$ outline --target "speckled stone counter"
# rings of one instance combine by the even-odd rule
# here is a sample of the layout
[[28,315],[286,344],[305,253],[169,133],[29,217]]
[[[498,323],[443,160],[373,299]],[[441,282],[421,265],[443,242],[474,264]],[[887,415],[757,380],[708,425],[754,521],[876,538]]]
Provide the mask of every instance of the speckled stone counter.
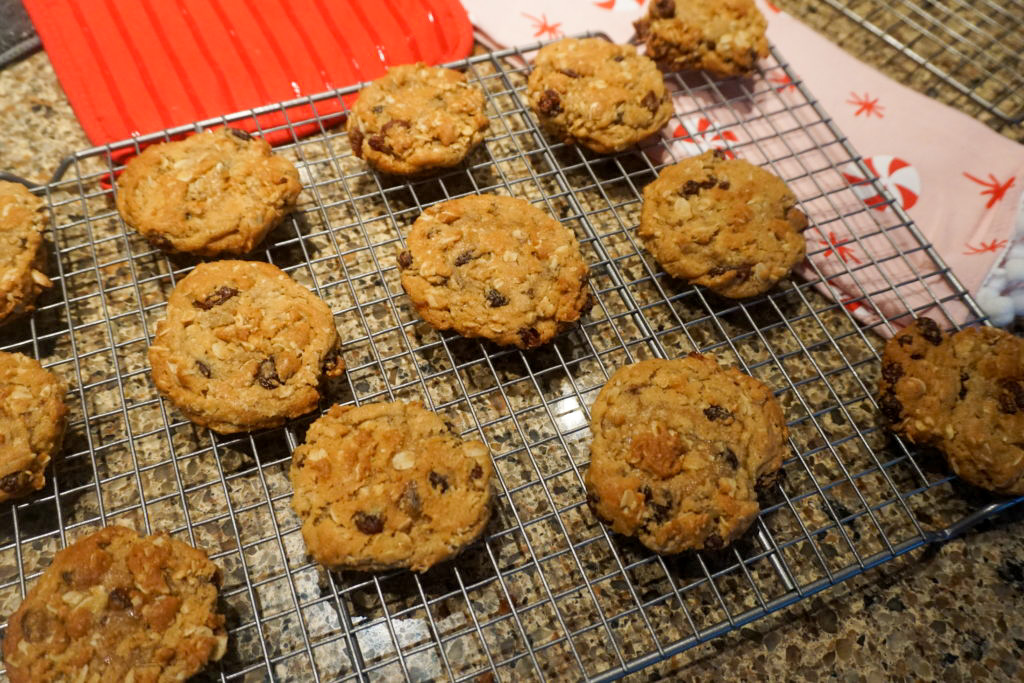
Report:
[[[911,678],[954,680],[1021,679],[1024,649],[1024,510],[1017,508],[944,545],[915,551],[778,613],[633,675],[634,680],[680,679],[809,679],[828,678],[880,680]],[[57,83],[45,54],[39,53],[0,71],[0,168],[37,182],[45,182],[63,156],[89,145]],[[961,497],[953,505],[962,512],[985,503],[985,498],[962,488],[955,489]],[[799,7],[802,3],[779,3]]]

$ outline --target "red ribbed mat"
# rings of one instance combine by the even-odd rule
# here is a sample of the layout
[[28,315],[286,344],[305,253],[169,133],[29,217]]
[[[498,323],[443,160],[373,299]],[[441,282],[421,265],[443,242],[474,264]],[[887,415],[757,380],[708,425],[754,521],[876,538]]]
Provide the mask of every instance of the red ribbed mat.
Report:
[[[465,57],[472,47],[472,27],[459,1],[453,0],[23,0],[80,123],[95,145],[373,79],[383,74],[386,66],[419,61],[435,64]],[[338,100],[317,103],[317,112],[323,115],[342,109]],[[260,121],[263,128],[284,122],[280,113]]]

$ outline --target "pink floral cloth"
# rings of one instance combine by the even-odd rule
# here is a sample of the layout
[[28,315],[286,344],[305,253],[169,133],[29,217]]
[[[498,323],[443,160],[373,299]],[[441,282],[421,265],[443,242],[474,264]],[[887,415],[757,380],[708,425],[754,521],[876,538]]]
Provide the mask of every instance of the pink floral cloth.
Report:
[[[956,324],[967,319],[967,308],[951,300],[956,296],[896,211],[865,182],[865,171],[852,163],[839,165],[839,173],[806,173],[806,169],[830,166],[850,156],[835,145],[815,147],[816,132],[823,124],[796,86],[803,85],[862,156],[868,172],[881,181],[970,292],[978,294],[987,280],[1005,291],[1016,286],[993,268],[1007,257],[1024,188],[1024,148],[973,119],[901,85],[869,67],[768,2],[758,1],[768,21],[768,35],[796,76],[791,84],[781,69],[768,69],[763,76],[780,95],[759,101],[754,108],[715,107],[710,117],[698,114],[709,109],[685,94],[676,97],[677,116],[662,133],[677,158],[714,148],[731,149],[750,162],[765,165],[787,179],[799,198],[814,198],[805,204],[813,226],[807,233],[809,261],[802,267],[807,278],[825,277],[819,288],[840,300],[864,323],[878,323],[883,318],[904,323],[908,308],[924,313],[941,301]],[[485,0],[463,0],[481,40],[497,46],[519,45],[592,30],[603,32],[617,42],[627,42],[633,34],[632,22],[646,11],[645,0],[521,0],[513,5]],[[797,149],[799,160],[785,158],[795,143],[792,131],[778,135],[784,115],[806,127],[807,144]],[[989,291],[981,298],[998,323],[1006,324],[1006,296]],[[892,333],[885,324],[875,327],[882,334]]]

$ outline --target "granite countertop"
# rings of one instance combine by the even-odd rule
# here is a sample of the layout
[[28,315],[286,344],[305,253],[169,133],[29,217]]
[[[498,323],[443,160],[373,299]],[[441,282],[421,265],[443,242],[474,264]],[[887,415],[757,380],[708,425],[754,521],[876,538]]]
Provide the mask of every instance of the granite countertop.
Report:
[[[826,592],[634,675],[634,679],[653,680],[664,677],[699,678],[720,675],[746,680],[768,678],[817,678],[833,675],[845,679],[886,680],[895,677],[954,680],[991,678],[1018,679],[1024,677],[1024,618],[1024,560],[1023,509],[1018,507],[946,544],[916,551],[869,571]],[[0,71],[0,169],[36,182],[45,182],[65,154],[90,146],[60,88],[45,53],[37,53]],[[779,2],[801,14],[815,2]],[[983,498],[967,501],[971,505],[981,505]]]

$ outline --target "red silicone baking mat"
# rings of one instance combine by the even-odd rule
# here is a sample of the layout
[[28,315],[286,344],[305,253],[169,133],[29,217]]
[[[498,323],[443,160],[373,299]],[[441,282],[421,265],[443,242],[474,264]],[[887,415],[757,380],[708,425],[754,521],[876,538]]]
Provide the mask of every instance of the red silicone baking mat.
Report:
[[[438,64],[467,56],[472,46],[472,27],[458,0],[123,0],[23,0],[60,81],[90,141],[99,144],[369,80],[384,74],[385,66],[420,61]],[[319,116],[341,109],[341,102],[328,100],[317,103]],[[259,122],[266,128],[283,122],[283,113],[276,113]],[[297,111],[297,120],[310,118]]]

